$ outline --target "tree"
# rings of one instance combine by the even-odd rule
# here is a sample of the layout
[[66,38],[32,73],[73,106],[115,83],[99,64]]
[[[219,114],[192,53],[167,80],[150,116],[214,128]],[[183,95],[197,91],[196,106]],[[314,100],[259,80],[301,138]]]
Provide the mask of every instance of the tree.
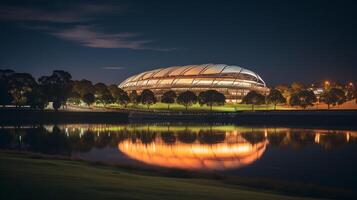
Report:
[[95,96],[98,102],[102,103],[104,106],[109,103],[111,103],[113,102],[113,98],[110,92],[107,87],[104,83],[98,83],[94,85],[95,91]]
[[280,91],[276,89],[272,89],[271,91],[270,89],[270,92],[267,97],[267,101],[268,103],[272,103],[274,106],[274,110],[276,110],[276,108],[277,104],[282,103],[286,103],[286,98],[284,98],[284,97]]
[[171,91],[167,91],[162,95],[161,100],[162,103],[166,103],[168,106],[168,110],[170,110],[170,104],[171,104],[175,103],[176,97],[177,99],[177,95],[174,91],[170,90]]
[[31,92],[31,91],[37,84],[34,78],[30,74],[26,73],[14,73],[8,76],[8,88],[13,100],[13,103],[17,106],[25,105],[27,101],[26,94],[26,93]]
[[140,101],[143,105],[147,105],[148,110],[150,106],[151,105],[156,103],[156,99],[154,94],[151,90],[147,89],[144,89],[141,94],[140,97]]
[[66,102],[70,95],[72,91],[73,83],[71,79],[72,78],[71,74],[65,71],[59,70],[54,70],[51,76],[43,76],[39,78],[39,82],[41,87],[43,88],[43,93],[46,94],[48,100],[53,102],[53,106],[56,111],[58,111],[58,108]]
[[70,103],[78,105],[81,103],[81,97],[79,93],[75,91],[72,90],[71,95],[70,93],[68,100],[66,100]]
[[83,99],[83,100],[88,106],[88,107],[95,102],[95,96],[91,93],[86,93],[88,94],[84,94]]
[[178,104],[184,105],[186,109],[187,112],[188,108],[188,107],[198,102],[196,101],[198,100],[196,94],[191,91],[186,91],[181,93],[180,93],[177,98],[176,100]]
[[303,90],[304,87],[303,84],[297,82],[293,82],[291,85],[292,92],[298,92],[302,90]]
[[112,84],[113,85],[108,86],[108,90],[114,99],[118,99],[121,94],[125,92],[126,91],[124,91],[116,85]]
[[212,106],[215,105],[224,105],[226,100],[225,95],[215,90],[208,90],[206,91],[200,92],[198,97],[198,101],[200,105],[206,105],[210,107],[210,111],[212,111]]
[[336,88],[332,88],[324,92],[321,96],[321,101],[327,104],[328,108],[329,110],[330,108],[330,106],[340,105],[346,102],[347,99],[345,93],[342,89]]
[[73,87],[72,92],[76,92],[80,94],[80,95],[82,98],[85,94],[90,93],[95,94],[95,88],[92,83],[93,82],[83,79],[80,81],[74,81],[73,83]]
[[128,95],[125,91],[121,91],[123,92],[120,92],[118,97],[117,99],[118,103],[126,108],[127,104],[130,102],[130,99]]
[[109,94],[105,94],[100,97],[100,102],[105,106],[108,104],[110,104],[114,102],[114,99],[111,94],[107,93]]
[[136,90],[133,90],[130,94],[129,96],[130,100],[131,103],[136,106],[139,102],[139,96]]
[[314,91],[306,90],[302,90],[300,91],[292,94],[292,95],[290,99],[290,105],[293,106],[299,106],[303,108],[304,109],[306,109],[306,107],[311,106],[317,101],[317,97],[316,96],[313,92]]
[[251,104],[252,105],[252,109],[254,112],[254,106],[256,105],[260,105],[265,103],[265,97],[261,94],[255,91],[249,91],[247,95],[243,97],[242,102],[243,103],[247,104]]
[[27,102],[28,106],[29,104],[32,109],[37,109],[42,110],[48,105],[48,101],[45,94],[43,92],[40,87],[36,87],[31,90],[31,91],[26,94]]

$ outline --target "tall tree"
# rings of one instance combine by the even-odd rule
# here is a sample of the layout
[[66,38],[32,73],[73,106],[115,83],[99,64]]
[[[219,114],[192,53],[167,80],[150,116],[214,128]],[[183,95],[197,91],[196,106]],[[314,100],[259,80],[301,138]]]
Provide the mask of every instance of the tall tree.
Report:
[[98,102],[102,103],[105,107],[105,105],[112,102],[113,100],[113,98],[107,86],[103,83],[98,83],[94,85],[95,91],[95,96]]
[[34,78],[30,74],[26,73],[12,73],[8,78],[8,86],[10,90],[9,90],[13,100],[13,103],[17,106],[25,105],[27,101],[26,94],[32,90],[37,84]]
[[176,95],[175,91],[170,90],[168,91],[167,91],[162,95],[161,100],[162,103],[166,103],[168,106],[168,110],[170,110],[170,104],[171,104],[175,103],[176,97],[177,99],[177,93]]
[[126,108],[130,101],[130,99],[128,95],[125,91],[121,90],[121,92],[120,92],[118,97],[117,100],[120,105],[124,106],[124,108]]
[[27,103],[32,109],[35,109],[42,110],[48,105],[48,101],[46,96],[43,92],[41,87],[38,86],[38,87],[33,88],[30,92],[26,93]]
[[267,98],[268,103],[272,103],[274,106],[274,110],[276,110],[277,103],[278,104],[283,103],[286,103],[286,100],[280,91],[276,89],[272,89],[268,95]]
[[176,100],[178,104],[184,105],[187,112],[189,106],[193,105],[193,104],[197,103],[197,99],[198,101],[196,94],[191,91],[187,91],[180,93],[177,98]]
[[95,98],[94,94],[90,93],[86,93],[88,94],[84,94],[83,99],[83,100],[88,106],[88,107],[95,102]]
[[43,88],[44,94],[46,94],[48,100],[53,102],[53,106],[56,111],[66,102],[70,95],[72,91],[72,86],[73,86],[71,78],[72,78],[71,74],[65,71],[59,70],[54,70],[51,76],[43,76],[39,78],[39,82],[41,87]]
[[214,105],[224,105],[226,100],[225,95],[215,90],[208,90],[206,91],[200,92],[198,97],[198,101],[200,105],[206,105],[210,107],[210,111],[212,111],[213,104]]
[[306,109],[306,107],[311,106],[315,103],[317,102],[317,98],[313,91],[309,90],[302,90],[300,91],[292,94],[292,95],[289,102],[291,106],[299,106],[303,108],[304,109]]
[[151,105],[156,103],[156,99],[154,94],[151,90],[147,89],[144,89],[140,95],[140,101],[143,105],[147,105],[148,110],[150,106]]
[[254,106],[256,105],[260,105],[265,103],[265,97],[261,94],[255,91],[249,91],[247,95],[243,97],[242,102],[243,103],[247,104],[251,104],[252,108],[253,112],[254,110]]
[[73,86],[73,92],[75,92],[79,93],[82,98],[85,94],[90,93],[95,94],[95,88],[92,83],[93,82],[83,79],[79,81],[74,81]]
[[328,108],[329,110],[330,108],[330,106],[340,105],[346,102],[347,99],[345,93],[342,89],[336,88],[332,88],[324,92],[321,96],[321,101],[327,104]]
[[134,91],[131,91],[130,96],[129,94],[130,101],[135,107],[139,102],[139,96],[136,90],[132,90]]

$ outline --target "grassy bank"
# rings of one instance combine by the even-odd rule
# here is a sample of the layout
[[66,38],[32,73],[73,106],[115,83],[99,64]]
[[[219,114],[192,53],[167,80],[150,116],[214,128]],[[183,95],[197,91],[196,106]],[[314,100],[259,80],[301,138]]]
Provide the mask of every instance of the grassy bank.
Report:
[[127,170],[106,166],[102,166],[90,165],[84,162],[54,159],[33,158],[25,155],[9,153],[0,153],[0,199],[108,199],[214,199],[308,199],[304,198],[291,197],[260,190],[248,189],[237,185],[218,180],[193,178],[176,178],[150,175],[134,174]]

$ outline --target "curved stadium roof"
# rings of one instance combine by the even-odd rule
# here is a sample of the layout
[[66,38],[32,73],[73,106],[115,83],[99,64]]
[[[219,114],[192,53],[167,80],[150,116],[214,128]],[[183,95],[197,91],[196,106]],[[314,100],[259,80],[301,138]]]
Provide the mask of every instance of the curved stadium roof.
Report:
[[181,87],[186,88],[205,87],[234,88],[238,87],[249,88],[254,86],[261,87],[267,86],[260,76],[254,72],[238,66],[221,64],[201,64],[197,65],[175,66],[166,68],[162,68],[144,72],[130,77],[121,83],[119,87],[124,89],[137,88],[135,87],[157,89],[165,87],[170,87],[177,88]]

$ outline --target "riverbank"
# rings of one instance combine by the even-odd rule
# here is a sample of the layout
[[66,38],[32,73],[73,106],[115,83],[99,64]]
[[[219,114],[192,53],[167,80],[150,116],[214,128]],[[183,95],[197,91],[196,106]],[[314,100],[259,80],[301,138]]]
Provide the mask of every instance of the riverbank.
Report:
[[200,174],[194,174],[181,171],[150,171],[138,169],[133,169],[129,167],[107,166],[103,164],[75,161],[63,158],[53,158],[46,156],[26,154],[11,152],[0,152],[0,189],[0,199],[110,199],[114,198],[119,199],[159,199],[163,197],[170,199],[274,199],[309,199],[311,198],[293,197],[291,195],[323,197],[342,199],[340,198],[351,199],[355,197],[351,191],[347,191],[330,189],[323,189],[309,185],[301,185],[292,183],[279,184],[265,180],[226,178],[217,175],[210,178],[202,178]]
[[14,109],[0,109],[0,123],[85,123],[98,123],[103,122],[107,123],[116,122],[124,123],[128,122],[128,112],[110,111],[104,112],[106,111],[95,111],[91,112],[81,111],[57,111],[59,112],[51,111],[41,111],[25,109],[18,110]]
[[83,111],[58,111],[60,112],[50,111],[20,110],[12,109],[0,109],[0,123],[88,123],[129,123],[146,122],[150,123],[173,122],[211,123],[230,123],[240,125],[276,125],[297,126],[301,125],[314,127],[319,126],[331,126],[340,127],[342,126],[351,128],[357,126],[355,122],[357,119],[357,110],[305,110],[249,111],[227,112],[176,112],[172,111],[170,112],[147,110],[136,110],[114,111],[110,110],[106,111],[93,111],[89,112]]

